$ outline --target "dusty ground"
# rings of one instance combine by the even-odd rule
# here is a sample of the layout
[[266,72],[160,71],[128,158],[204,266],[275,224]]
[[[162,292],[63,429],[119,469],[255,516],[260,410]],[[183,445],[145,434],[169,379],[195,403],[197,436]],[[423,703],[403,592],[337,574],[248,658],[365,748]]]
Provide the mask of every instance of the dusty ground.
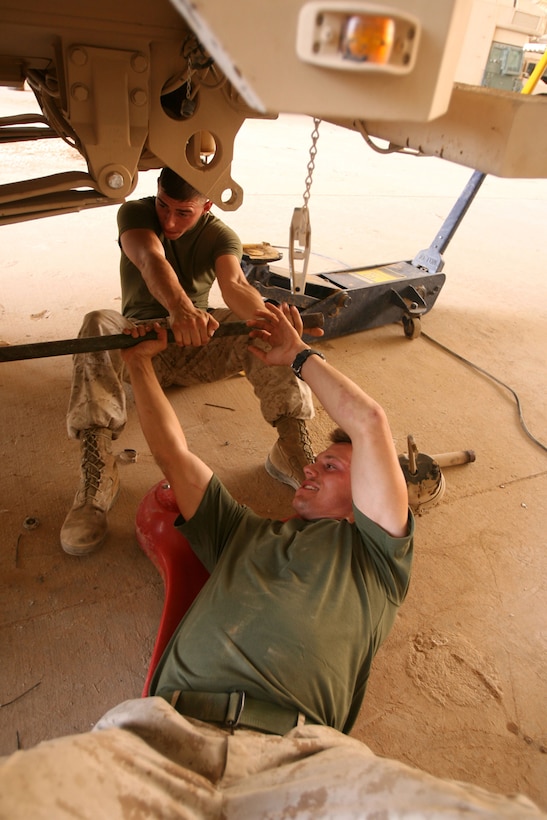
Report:
[[[422,453],[436,453],[471,448],[478,454],[474,464],[446,469],[447,492],[440,504],[418,517],[413,584],[393,631],[378,655],[355,734],[376,750],[439,775],[472,781],[496,791],[525,793],[547,810],[547,780],[546,453],[523,432],[512,393],[434,345],[424,334],[411,343],[398,325],[392,325],[321,343],[328,359],[358,381],[386,406],[400,453],[412,432]],[[134,530],[135,509],[146,491],[161,477],[147,450],[131,405],[127,430],[116,446],[138,450],[138,463],[122,466],[122,493],[110,516],[111,532],[102,550],[84,560],[63,554],[57,536],[77,486],[78,447],[66,439],[64,418],[72,369],[69,357],[0,365],[0,415],[2,470],[0,503],[2,596],[1,603],[0,753],[28,747],[46,738],[90,728],[101,714],[120,700],[140,695],[163,602],[160,577],[137,546]],[[487,179],[445,255],[447,281],[433,310],[424,318],[424,332],[507,383],[518,394],[528,429],[546,444],[546,255],[544,235],[547,181]],[[315,271],[409,259],[430,243],[472,171],[438,161],[374,154],[356,136],[322,123],[310,205]],[[115,207],[0,228],[2,339],[11,344],[74,337],[88,308],[119,306]],[[169,394],[196,450],[213,466],[236,496],[265,515],[289,514],[291,491],[268,477],[261,466],[275,434],[262,422],[255,399],[243,378]],[[246,241],[287,245],[292,208],[301,206],[312,123],[308,118],[283,118],[276,122],[247,123],[238,138],[232,174],[246,192],[243,207],[225,218]],[[0,182],[76,168],[77,160],[56,143],[0,148]],[[31,93],[2,90],[0,100],[3,115],[34,109]],[[324,442],[328,424],[319,406],[312,430],[317,447]],[[156,172],[142,175],[135,195],[154,192]],[[40,519],[37,529],[24,528],[28,517]]]

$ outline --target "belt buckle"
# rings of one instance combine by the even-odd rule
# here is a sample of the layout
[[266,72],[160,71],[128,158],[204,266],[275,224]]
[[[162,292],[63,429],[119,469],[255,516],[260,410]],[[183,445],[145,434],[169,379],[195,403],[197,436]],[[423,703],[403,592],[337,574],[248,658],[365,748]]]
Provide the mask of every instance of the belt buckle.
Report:
[[228,701],[224,723],[225,726],[230,729],[230,730],[233,735],[234,730],[238,725],[244,708],[245,700],[245,692],[241,690],[236,690],[228,695]]

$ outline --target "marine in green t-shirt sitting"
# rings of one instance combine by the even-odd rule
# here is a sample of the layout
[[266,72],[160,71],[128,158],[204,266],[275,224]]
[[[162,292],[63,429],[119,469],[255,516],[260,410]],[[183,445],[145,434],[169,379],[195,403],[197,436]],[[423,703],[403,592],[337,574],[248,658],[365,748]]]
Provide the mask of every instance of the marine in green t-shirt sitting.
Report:
[[[298,488],[304,476],[302,468],[314,458],[305,421],[314,415],[310,389],[286,367],[270,368],[248,352],[247,337],[211,338],[219,323],[249,319],[264,302],[258,291],[246,280],[241,267],[242,245],[237,235],[210,211],[213,203],[170,169],[164,168],[159,176],[157,196],[125,202],[118,211],[122,313],[112,310],[96,310],[86,315],[79,335],[87,337],[116,334],[142,320],[168,319],[176,341],[157,353],[153,363],[162,388],[217,381],[243,371],[253,386],[265,420],[277,429],[278,438],[266,460],[267,472],[280,481]],[[107,535],[107,513],[116,499],[120,481],[110,442],[121,434],[126,422],[125,368],[119,350],[75,355],[67,424],[69,436],[81,442],[81,481],[73,503],[61,529],[61,544],[66,553],[79,556],[98,548]],[[216,279],[227,308],[208,310],[209,290]]]

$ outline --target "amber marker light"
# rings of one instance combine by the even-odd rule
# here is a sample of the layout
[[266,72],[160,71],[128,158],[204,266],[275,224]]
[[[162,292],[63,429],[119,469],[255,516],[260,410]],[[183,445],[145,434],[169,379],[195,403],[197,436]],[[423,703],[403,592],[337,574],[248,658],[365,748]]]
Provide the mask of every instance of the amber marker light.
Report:
[[344,59],[361,62],[367,62],[382,65],[389,63],[395,37],[395,22],[393,18],[373,15],[353,15],[347,19],[341,32],[340,47]]
[[421,25],[419,19],[407,12],[402,13],[392,8],[384,10],[378,3],[373,4],[364,0],[310,0],[301,8],[298,19],[296,46],[297,55],[301,60],[324,68],[364,74],[371,72],[391,74],[408,74],[412,69],[418,53]]

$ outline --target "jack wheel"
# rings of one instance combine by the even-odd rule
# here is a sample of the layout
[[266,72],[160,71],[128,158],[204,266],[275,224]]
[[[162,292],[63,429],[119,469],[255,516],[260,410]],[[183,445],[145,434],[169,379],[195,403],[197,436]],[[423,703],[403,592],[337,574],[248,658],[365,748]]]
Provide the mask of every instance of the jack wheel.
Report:
[[408,339],[415,339],[420,335],[421,331],[421,321],[419,317],[411,317],[407,315],[403,315],[402,319],[404,334]]

